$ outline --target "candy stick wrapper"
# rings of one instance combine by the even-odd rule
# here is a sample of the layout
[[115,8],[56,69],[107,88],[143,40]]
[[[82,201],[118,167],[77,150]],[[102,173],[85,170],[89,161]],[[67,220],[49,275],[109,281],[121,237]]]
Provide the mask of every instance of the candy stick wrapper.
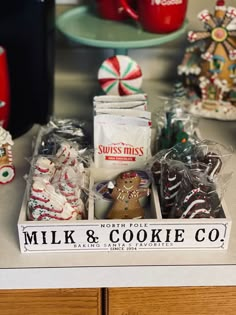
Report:
[[106,95],[96,96],[95,95],[94,100],[97,104],[98,102],[111,103],[113,102],[118,103],[116,102],[123,103],[121,102],[146,101],[147,99],[147,94],[143,93],[136,93],[138,94],[126,95],[122,96],[114,95]]
[[115,102],[95,102],[95,100],[93,104],[95,110],[100,109],[121,109],[134,109],[143,110],[147,110],[147,102],[145,101],[139,101]]
[[96,115],[102,114],[106,114],[124,116],[129,116],[143,118],[151,120],[151,113],[147,111],[140,110],[134,109],[96,109],[95,111]]

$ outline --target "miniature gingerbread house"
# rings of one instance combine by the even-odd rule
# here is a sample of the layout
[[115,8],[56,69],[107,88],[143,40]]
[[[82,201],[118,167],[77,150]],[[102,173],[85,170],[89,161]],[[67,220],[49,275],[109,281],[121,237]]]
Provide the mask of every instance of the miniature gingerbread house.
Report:
[[4,184],[8,183],[12,181],[15,175],[15,169],[13,165],[12,150],[12,145],[14,144],[11,137],[10,133],[1,127],[0,128],[0,184]]
[[234,22],[236,18],[236,8],[232,7],[226,7],[224,0],[217,0],[213,15],[208,10],[204,10],[197,15],[204,26],[204,31],[190,31],[187,38],[192,45],[186,49],[182,62],[178,67],[178,74],[181,78],[187,90],[191,102],[194,95],[195,105],[190,102],[190,112],[202,116],[226,120],[236,120],[235,96],[236,64],[236,26]]
[[218,108],[218,102],[222,102],[224,95],[224,93],[228,91],[229,89],[227,86],[227,81],[225,80],[220,80],[217,76],[213,76],[209,79],[205,77],[200,77],[199,79],[200,83],[199,86],[201,90],[202,100],[202,107],[208,110],[214,110]]

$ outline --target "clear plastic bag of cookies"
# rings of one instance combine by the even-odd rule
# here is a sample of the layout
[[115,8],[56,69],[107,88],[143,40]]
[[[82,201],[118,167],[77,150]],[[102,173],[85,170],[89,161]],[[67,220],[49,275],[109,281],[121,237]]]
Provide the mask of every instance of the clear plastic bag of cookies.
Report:
[[199,163],[201,164],[199,165],[207,165],[207,169],[205,171],[207,176],[210,181],[214,181],[218,174],[223,174],[223,173],[227,167],[227,165],[233,153],[233,148],[230,146],[226,146],[217,142],[210,140],[202,140],[194,146],[193,150],[193,154],[195,157],[195,161]]
[[[156,185],[160,200],[161,210],[163,218],[173,217],[176,218],[200,218],[215,217],[222,216],[223,211],[221,205],[222,199],[232,176],[232,171],[228,172],[226,167],[229,160],[232,155],[233,151],[231,147],[227,147],[213,141],[208,140],[198,141],[197,139],[196,143],[192,143],[187,145],[178,144],[169,149],[159,151],[156,155],[151,158],[147,164],[148,168],[152,174],[153,178]],[[203,210],[197,209],[197,203],[202,203],[195,200],[196,199],[202,200]],[[194,203],[195,207],[191,210],[192,205],[187,205],[191,198]],[[183,204],[186,204],[186,210],[184,210]],[[204,202],[207,203],[204,207]]]
[[86,165],[77,148],[77,144],[73,144],[68,141],[63,141],[58,144],[57,151],[51,155],[37,155],[32,158],[30,173],[28,177],[28,220],[79,220],[87,218],[87,210],[86,206],[89,194],[89,172],[85,165]]
[[181,184],[179,188],[178,192],[176,196],[175,202],[169,214],[169,218],[191,219],[211,218],[215,218],[224,217],[224,212],[222,206],[222,201],[226,187],[230,180],[230,176],[221,176],[219,175],[215,181],[211,181],[207,175],[207,165],[203,163],[200,167],[198,162],[197,165],[193,165],[191,169],[188,169],[182,178]]
[[40,138],[37,144],[37,150],[36,155],[40,154],[45,155],[55,155],[60,146],[62,142],[68,142],[77,148],[79,155],[84,157],[84,160],[90,161],[93,155],[93,148],[91,144],[91,136],[89,133],[87,123],[74,119],[60,119],[52,118],[47,125],[41,128],[40,133]]
[[27,180],[28,192],[28,219],[40,221],[49,220],[79,220],[87,218],[87,212],[86,205],[88,197],[87,176],[86,171],[81,163],[76,162],[74,165],[67,165],[57,164],[55,157],[49,156],[38,156],[33,159],[31,175]]

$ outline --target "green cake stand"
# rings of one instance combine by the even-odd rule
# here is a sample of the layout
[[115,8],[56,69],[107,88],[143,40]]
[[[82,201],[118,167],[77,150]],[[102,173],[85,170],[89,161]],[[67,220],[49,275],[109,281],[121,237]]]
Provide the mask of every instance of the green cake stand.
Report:
[[138,23],[130,19],[130,20],[119,22],[106,20],[99,17],[96,13],[93,7],[85,6],[79,6],[69,10],[58,16],[56,22],[56,27],[61,33],[74,42],[90,46],[114,49],[115,55],[127,55],[130,48],[141,48],[155,46],[163,44],[172,41],[176,39],[186,32],[188,23],[186,19],[181,28],[174,32],[167,34],[156,34],[147,32],[143,30]]

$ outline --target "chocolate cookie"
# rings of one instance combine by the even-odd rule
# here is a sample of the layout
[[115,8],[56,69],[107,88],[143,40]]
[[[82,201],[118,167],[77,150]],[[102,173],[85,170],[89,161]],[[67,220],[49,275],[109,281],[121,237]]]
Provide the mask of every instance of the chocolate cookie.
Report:
[[175,161],[169,161],[169,163],[164,163],[162,168],[161,179],[161,185],[160,189],[161,199],[161,210],[163,218],[168,218],[171,210],[173,206],[175,203],[177,195],[181,187],[182,180],[184,175],[185,175],[185,169],[182,163]]
[[197,188],[191,189],[185,196],[182,200],[179,200],[178,204],[176,207],[175,213],[175,217],[180,218],[210,218],[211,216],[211,212],[212,208],[210,200],[207,193],[202,191],[199,187]]
[[216,174],[217,175],[221,171],[222,165],[222,161],[219,155],[213,152],[208,152],[204,157],[202,161],[203,163],[207,164],[208,168],[207,170],[207,174],[210,180],[213,180]]

